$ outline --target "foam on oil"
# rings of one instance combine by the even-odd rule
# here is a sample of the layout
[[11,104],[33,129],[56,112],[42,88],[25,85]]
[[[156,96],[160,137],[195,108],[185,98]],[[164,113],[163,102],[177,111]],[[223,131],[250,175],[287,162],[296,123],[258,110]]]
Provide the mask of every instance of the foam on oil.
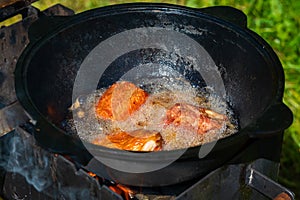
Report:
[[[80,97],[72,106],[72,110],[75,111],[76,119],[74,120],[76,127],[78,136],[85,141],[90,142],[97,138],[102,138],[111,133],[117,130],[128,131],[128,132],[140,129],[159,131],[164,141],[163,150],[171,150],[196,146],[222,138],[237,132],[237,122],[234,118],[233,112],[225,101],[215,95],[211,92],[204,92],[192,86],[182,77],[171,76],[168,73],[166,76],[146,78],[134,83],[142,88],[150,94],[146,102],[125,121],[115,121],[96,119],[95,112],[95,105],[105,90],[104,88],[98,90],[94,93],[84,97]],[[176,127],[172,124],[165,126],[166,116],[166,111],[177,103],[184,103],[199,107],[210,109],[216,112],[227,116],[229,120],[225,120],[221,128],[217,130],[211,130],[204,134],[199,134],[184,127]],[[160,76],[165,73],[159,72]]]

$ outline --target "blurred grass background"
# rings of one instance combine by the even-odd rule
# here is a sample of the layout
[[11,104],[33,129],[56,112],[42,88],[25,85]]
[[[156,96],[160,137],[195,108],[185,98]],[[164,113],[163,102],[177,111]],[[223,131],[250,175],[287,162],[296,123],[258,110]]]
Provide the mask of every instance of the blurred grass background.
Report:
[[273,48],[279,57],[284,68],[286,79],[284,102],[292,109],[294,116],[294,121],[291,127],[285,132],[281,162],[279,182],[294,191],[299,198],[300,194],[300,1],[296,0],[151,0],[64,0],[40,0],[32,5],[42,10],[52,5],[59,3],[72,9],[77,13],[93,8],[122,3],[143,2],[169,3],[183,5],[196,8],[219,5],[225,5],[232,6],[241,10],[248,16],[248,27],[264,38]]

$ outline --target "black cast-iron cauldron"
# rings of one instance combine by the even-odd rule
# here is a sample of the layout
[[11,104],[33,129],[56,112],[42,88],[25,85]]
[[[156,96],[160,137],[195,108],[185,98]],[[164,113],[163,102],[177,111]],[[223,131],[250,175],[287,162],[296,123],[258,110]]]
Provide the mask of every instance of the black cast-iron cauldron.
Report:
[[[17,96],[20,102],[36,122],[34,135],[39,144],[53,152],[71,155],[75,161],[87,169],[101,175],[105,178],[129,185],[138,186],[161,186],[174,184],[193,179],[206,174],[231,159],[250,144],[261,139],[282,137],[282,132],[292,123],[292,113],[282,102],[284,86],[284,76],[282,67],[278,58],[269,45],[260,37],[246,27],[246,16],[240,11],[230,7],[212,7],[200,9],[193,9],[179,6],[163,4],[126,4],[105,7],[88,11],[69,17],[42,17],[30,28],[30,43],[23,53],[18,61],[15,73],[15,80]],[[239,123],[239,129],[238,133],[219,140],[210,153],[203,158],[199,158],[198,153],[201,146],[189,148],[177,159],[178,151],[165,151],[152,153],[145,157],[145,153],[134,153],[90,145],[88,151],[81,141],[67,134],[59,125],[65,117],[72,102],[72,95],[74,83],[79,69],[87,56],[98,44],[111,37],[124,31],[144,27],[151,27],[171,29],[190,37],[204,48],[210,55],[218,69],[225,87],[226,98],[237,116]],[[118,80],[125,73],[141,63],[170,63],[170,56],[162,53],[154,53],[152,48],[133,51],[117,58],[106,70],[98,83],[98,87],[106,87]],[[164,168],[147,172],[133,173],[116,170],[99,162],[95,157],[102,158],[113,162],[116,161],[129,168],[134,167],[141,168],[160,163],[173,162]],[[198,87],[208,86],[198,73],[191,70],[185,78]],[[253,151],[249,160],[262,157],[261,152]],[[182,74],[180,62],[171,66]],[[273,149],[280,149],[280,146],[274,146]]]

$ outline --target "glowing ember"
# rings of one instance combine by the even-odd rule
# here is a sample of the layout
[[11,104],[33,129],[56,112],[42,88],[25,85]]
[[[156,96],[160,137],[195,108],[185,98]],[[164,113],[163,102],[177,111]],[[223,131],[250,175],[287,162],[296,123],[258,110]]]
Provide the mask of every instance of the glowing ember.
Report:
[[125,186],[120,184],[116,184],[116,185],[109,186],[110,189],[116,193],[122,196],[123,196],[124,199],[127,200],[133,199],[134,197],[135,192],[131,190],[131,189]]
[[89,172],[88,173],[89,175],[94,178],[97,178],[97,175],[95,173]]

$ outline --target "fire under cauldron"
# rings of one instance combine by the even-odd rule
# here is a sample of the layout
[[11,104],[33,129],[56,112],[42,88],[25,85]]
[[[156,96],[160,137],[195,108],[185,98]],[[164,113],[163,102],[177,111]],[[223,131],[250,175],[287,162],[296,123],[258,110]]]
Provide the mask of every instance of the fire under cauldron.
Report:
[[[18,60],[15,72],[15,83],[18,100],[34,121],[32,132],[39,145],[51,152],[68,155],[81,167],[106,179],[131,186],[154,187],[168,186],[196,179],[225,164],[233,164],[246,163],[259,158],[264,158],[278,162],[283,131],[292,123],[292,113],[282,101],[284,86],[284,75],[280,62],[270,46],[259,36],[246,27],[246,16],[240,11],[230,7],[215,7],[196,9],[164,4],[138,4],[109,6],[84,12],[73,16],[61,17],[42,16],[29,28],[29,36],[30,42]],[[83,143],[79,138],[69,134],[61,128],[61,122],[65,119],[68,109],[71,105],[75,81],[81,66],[85,62],[97,64],[98,61],[87,61],[87,57],[99,44],[120,33],[141,28],[155,28],[159,30],[169,30],[187,36],[205,49],[214,62],[224,86],[225,92],[223,97],[228,101],[239,121],[239,131],[231,136],[219,140],[207,156],[199,159],[199,150],[211,144],[188,148],[177,160],[179,150],[155,152],[150,154],[121,151]],[[172,63],[172,52],[162,53],[164,49],[148,47],[134,50],[120,56],[111,62],[96,83],[98,88],[107,87],[118,80],[128,71],[141,64],[155,64],[168,65],[184,77],[195,87],[217,87],[212,83],[208,83],[203,75],[192,69],[186,72],[180,62]],[[174,162],[161,169],[142,173],[133,173],[120,171],[105,165],[95,158],[102,158],[106,160],[118,162],[125,166],[143,168],[161,163]],[[95,86],[88,86],[78,94],[94,92]],[[211,71],[210,65],[206,65],[204,71]],[[179,59],[185,60],[186,56]],[[201,57],[208,62],[207,58]]]

